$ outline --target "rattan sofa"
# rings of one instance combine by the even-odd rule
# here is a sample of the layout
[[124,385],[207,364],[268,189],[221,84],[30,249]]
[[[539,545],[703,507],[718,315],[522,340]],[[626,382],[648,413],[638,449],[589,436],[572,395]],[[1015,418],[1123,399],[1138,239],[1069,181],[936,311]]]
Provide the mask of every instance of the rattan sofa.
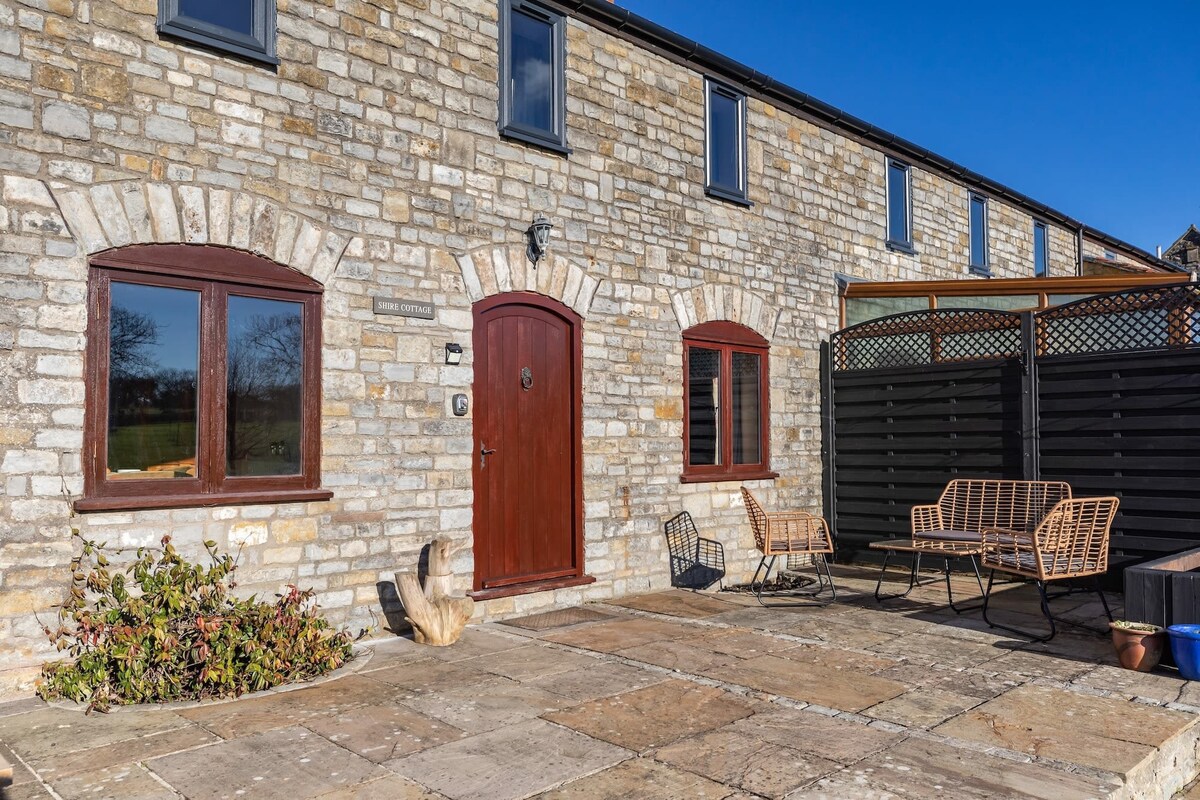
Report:
[[1072,498],[1070,484],[1058,481],[1028,481],[969,479],[954,479],[949,482],[935,504],[913,506],[911,513],[911,528],[914,545],[933,550],[952,548],[966,543],[977,544],[982,542],[982,532],[987,529],[1000,529],[1028,534],[1033,532],[1058,502]]

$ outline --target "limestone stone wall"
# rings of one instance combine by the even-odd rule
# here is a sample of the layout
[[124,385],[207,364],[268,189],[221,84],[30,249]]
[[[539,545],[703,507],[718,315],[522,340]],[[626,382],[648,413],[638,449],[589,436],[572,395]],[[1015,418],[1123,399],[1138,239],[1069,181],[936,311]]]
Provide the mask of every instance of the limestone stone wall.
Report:
[[[166,532],[193,553],[204,538],[240,551],[243,589],[270,593],[290,582],[312,587],[335,622],[380,632],[385,621],[375,583],[410,563],[434,534],[471,537],[472,419],[451,416],[450,395],[471,390],[472,353],[454,368],[443,364],[444,342],[470,343],[472,301],[519,287],[560,298],[584,316],[584,443],[586,567],[594,585],[480,603],[480,615],[494,617],[669,585],[662,521],[683,508],[692,512],[703,534],[723,541],[733,581],[747,576],[756,562],[735,483],[682,485],[682,328],[711,319],[738,319],[770,340],[772,465],[781,477],[753,485],[767,505],[820,508],[819,344],[836,326],[835,272],[873,280],[967,278],[967,188],[914,166],[914,256],[885,249],[884,154],[754,99],[748,103],[750,208],[709,199],[703,193],[703,76],[576,20],[567,27],[568,157],[503,140],[497,135],[497,4],[491,0],[279,1],[278,71],[157,38],[154,0],[0,0],[0,643],[0,687],[28,686],[31,667],[47,654],[39,626],[65,591],[72,529],[122,548],[154,543]],[[81,495],[87,255],[130,242],[193,242],[251,250],[312,276],[324,285],[321,469],[331,501],[72,515],[70,500]],[[1030,218],[992,200],[993,274],[1012,278],[1032,274]],[[538,211],[555,222],[551,257],[532,271],[523,255],[523,232]],[[423,300],[438,308],[433,321],[374,315],[372,296]],[[1074,237],[1052,228],[1051,271],[1073,274]],[[457,563],[468,589],[472,562],[468,548]]]

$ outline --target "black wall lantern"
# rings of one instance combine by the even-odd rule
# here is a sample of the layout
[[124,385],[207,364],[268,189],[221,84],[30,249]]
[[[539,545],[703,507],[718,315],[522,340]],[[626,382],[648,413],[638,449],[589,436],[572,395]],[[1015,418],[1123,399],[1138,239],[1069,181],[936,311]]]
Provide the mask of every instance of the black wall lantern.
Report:
[[445,343],[445,365],[460,365],[463,353],[463,349],[461,345],[457,343]]
[[528,241],[527,248],[527,256],[536,268],[538,262],[545,255],[548,245],[551,230],[554,226],[549,219],[539,212],[534,219],[532,224],[526,231]]

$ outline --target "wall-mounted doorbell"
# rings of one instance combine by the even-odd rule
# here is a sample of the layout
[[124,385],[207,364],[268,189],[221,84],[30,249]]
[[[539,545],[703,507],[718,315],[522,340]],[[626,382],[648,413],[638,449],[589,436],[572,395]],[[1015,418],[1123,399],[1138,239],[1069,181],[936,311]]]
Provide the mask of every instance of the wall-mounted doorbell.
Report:
[[452,408],[454,416],[465,416],[468,412],[468,399],[466,394],[459,393],[452,396]]

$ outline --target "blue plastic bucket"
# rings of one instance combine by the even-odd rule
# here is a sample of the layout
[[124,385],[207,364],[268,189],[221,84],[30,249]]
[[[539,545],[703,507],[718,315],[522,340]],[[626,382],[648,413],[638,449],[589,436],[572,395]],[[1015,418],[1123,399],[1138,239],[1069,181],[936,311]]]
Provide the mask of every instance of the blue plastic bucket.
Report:
[[1200,624],[1179,624],[1169,626],[1167,630],[1170,640],[1172,656],[1181,676],[1187,680],[1200,680]]

